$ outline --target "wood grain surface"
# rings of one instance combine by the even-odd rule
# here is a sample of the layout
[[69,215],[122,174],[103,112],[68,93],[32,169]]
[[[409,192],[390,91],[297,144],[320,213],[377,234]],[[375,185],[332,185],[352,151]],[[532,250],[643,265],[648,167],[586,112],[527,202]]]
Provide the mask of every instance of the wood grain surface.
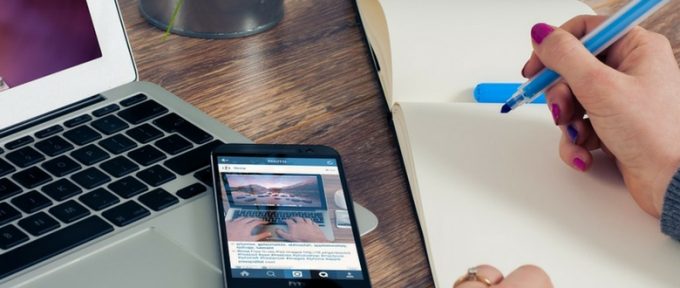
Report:
[[[285,0],[286,13],[282,22],[272,30],[246,38],[225,40],[203,40],[170,35],[165,41],[161,31],[146,23],[140,16],[137,0],[119,0],[141,80],[157,83],[205,112],[258,143],[302,143],[330,145],[341,153],[353,199],[373,211],[381,220],[377,230],[362,238],[374,287],[429,287],[433,284],[418,224],[387,107],[371,65],[352,0]],[[676,58],[680,59],[680,2],[674,1],[643,25],[648,28],[666,35],[674,46]],[[625,1],[583,0],[601,13],[609,13]],[[465,271],[450,271],[458,275]]]

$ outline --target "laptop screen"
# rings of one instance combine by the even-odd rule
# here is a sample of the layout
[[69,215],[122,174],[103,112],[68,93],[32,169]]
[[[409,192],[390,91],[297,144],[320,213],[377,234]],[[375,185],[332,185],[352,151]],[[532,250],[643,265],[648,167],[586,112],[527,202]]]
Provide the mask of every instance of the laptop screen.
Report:
[[323,195],[324,191],[321,178],[321,175],[297,174],[253,174],[223,173],[225,188],[230,206],[244,208],[262,207],[281,208],[288,207],[325,209]]
[[0,92],[96,59],[103,56],[100,47],[86,0],[62,0],[56,1],[34,0],[1,0],[0,8]]

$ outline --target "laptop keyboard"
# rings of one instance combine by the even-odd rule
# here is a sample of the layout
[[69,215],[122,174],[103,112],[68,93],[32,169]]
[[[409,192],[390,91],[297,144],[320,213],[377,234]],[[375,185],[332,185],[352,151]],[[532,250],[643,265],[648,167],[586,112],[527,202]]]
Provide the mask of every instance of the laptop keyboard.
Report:
[[[153,211],[161,211],[182,203],[182,199],[189,199],[206,191],[212,180],[209,165],[209,153],[222,142],[212,136],[155,101],[140,94],[96,110],[7,143],[0,150],[0,279],[114,231],[116,227],[125,227],[151,215]],[[176,191],[167,191],[159,186],[190,173],[196,182]]]
[[242,217],[247,218],[249,217],[254,218],[259,218],[270,223],[274,225],[286,225],[285,221],[291,218],[296,217],[310,219],[321,226],[324,224],[323,213],[319,212],[293,211],[279,211],[245,210],[236,210],[232,218],[234,219]]

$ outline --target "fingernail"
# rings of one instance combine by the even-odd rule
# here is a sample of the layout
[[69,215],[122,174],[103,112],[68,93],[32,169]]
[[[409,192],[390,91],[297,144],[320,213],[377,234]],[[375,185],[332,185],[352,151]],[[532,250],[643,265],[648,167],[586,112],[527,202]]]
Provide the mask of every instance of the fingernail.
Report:
[[574,128],[572,124],[569,124],[567,127],[567,133],[570,139],[573,144],[576,144],[579,135],[578,131]]
[[556,104],[551,104],[551,112],[555,123],[556,125],[560,117],[561,112],[559,106]]
[[533,26],[531,30],[531,36],[534,41],[538,44],[541,44],[546,37],[555,30],[554,29],[553,27],[547,24],[543,23],[538,23]]
[[575,158],[574,158],[572,162],[573,164],[577,169],[581,171],[585,171],[586,169],[586,163],[581,159],[577,157]]

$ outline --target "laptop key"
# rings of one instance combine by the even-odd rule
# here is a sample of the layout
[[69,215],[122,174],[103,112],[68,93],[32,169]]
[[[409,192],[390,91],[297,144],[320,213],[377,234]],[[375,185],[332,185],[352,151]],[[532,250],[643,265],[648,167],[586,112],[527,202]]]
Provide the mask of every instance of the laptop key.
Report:
[[213,185],[212,172],[211,167],[207,167],[205,168],[200,170],[193,174],[194,177],[206,185],[210,187],[214,186]]
[[127,107],[138,103],[147,99],[147,96],[143,94],[137,94],[137,95],[130,97],[121,101],[120,104],[125,107]]
[[49,209],[49,213],[61,221],[65,223],[70,223],[80,219],[90,214],[89,210],[80,204],[73,200],[70,200],[59,205]]
[[50,197],[57,201],[61,201],[81,193],[82,189],[74,184],[74,183],[67,179],[59,179],[57,181],[44,186],[41,190]]
[[39,138],[40,139],[48,137],[63,131],[64,128],[62,126],[58,125],[54,125],[39,131],[35,133],[35,137]]
[[34,142],[34,138],[30,136],[25,136],[18,139],[12,141],[6,144],[5,143],[5,148],[9,150],[13,150],[31,143]]
[[131,176],[129,176],[118,180],[108,185],[108,188],[119,196],[123,198],[129,198],[139,194],[148,190],[147,186],[138,180]]
[[123,156],[119,156],[101,164],[100,168],[111,175],[117,178],[122,177],[138,170],[139,170],[139,166],[133,162]]
[[124,135],[119,134],[103,140],[98,144],[111,153],[115,154],[119,154],[127,151],[136,147],[138,147],[136,143]]
[[100,134],[93,129],[87,126],[81,126],[74,129],[64,132],[63,136],[72,142],[80,146],[85,145],[101,138],[102,138],[101,134]]
[[139,204],[131,200],[103,212],[102,215],[104,217],[115,225],[121,227],[128,225],[150,215],[150,211],[145,208]]
[[163,136],[163,132],[154,127],[146,123],[131,129],[125,132],[129,136],[139,142],[144,144],[150,142],[159,138]]
[[71,153],[71,156],[77,160],[84,165],[88,166],[99,162],[109,158],[109,154],[100,148],[93,144],[86,146],[75,151]]
[[119,116],[128,122],[132,124],[138,124],[150,120],[168,112],[168,109],[153,100],[147,100],[147,101],[118,112],[118,116]]
[[162,150],[167,153],[173,155],[183,152],[193,147],[191,143],[180,136],[175,134],[174,134],[162,139],[155,142],[154,145]]
[[2,200],[22,192],[22,188],[21,188],[9,179],[5,178],[1,179],[0,180],[0,200]]
[[42,167],[53,175],[57,177],[62,177],[78,170],[83,167],[70,158],[66,156],[61,156],[48,161],[47,161],[42,164]]
[[188,186],[177,191],[176,195],[180,197],[183,199],[188,199],[207,191],[206,187],[205,186],[200,184],[201,183],[195,183],[193,184]]
[[111,181],[110,177],[102,172],[98,168],[92,167],[77,173],[71,176],[71,179],[81,186],[87,189],[91,189],[104,184]]
[[29,233],[35,236],[39,236],[51,231],[59,227],[60,225],[55,219],[43,212],[40,212],[18,221],[18,225]]
[[[113,231],[113,227],[98,216],[92,216],[81,221],[54,232],[3,254],[0,254],[0,279],[4,278],[17,272],[62,253],[75,247]],[[0,238],[4,234],[0,231]]]
[[56,156],[73,149],[75,147],[66,141],[66,140],[59,136],[54,136],[36,143],[35,147],[43,153],[49,156]]
[[79,200],[90,208],[97,211],[101,210],[115,204],[119,203],[120,199],[105,189],[103,188],[99,188],[94,190],[79,197]]
[[153,121],[153,123],[159,127],[163,130],[168,133],[176,132],[185,137],[193,142],[198,144],[202,144],[207,142],[213,139],[211,135],[207,133],[193,124],[187,121],[175,113],[171,113]]
[[52,180],[52,177],[50,176],[40,168],[34,166],[32,167],[14,174],[11,179],[13,179],[23,186],[29,189],[35,188]]
[[[0,203],[0,226],[5,225],[5,224],[17,219],[21,217],[21,213],[10,205],[6,203],[2,202],[4,203]],[[0,239],[2,234],[0,232]]]
[[163,189],[159,188],[146,193],[142,195],[137,199],[146,206],[155,211],[159,211],[176,204],[179,202],[178,198],[169,193]]
[[116,104],[111,104],[96,110],[92,112],[92,116],[93,115],[96,117],[100,117],[111,113],[119,110],[121,108]]
[[35,191],[30,191],[12,199],[11,202],[13,204],[24,212],[30,214],[52,205],[52,201],[40,193]]
[[44,160],[46,158],[37,151],[31,147],[25,147],[7,154],[6,157],[10,162],[21,168],[24,168]]
[[184,153],[164,162],[164,165],[179,175],[185,175],[195,171],[203,167],[210,165],[210,154],[214,148],[222,144],[223,144],[220,140],[216,140],[204,145]]
[[[0,228],[0,249],[8,249],[29,240],[28,236],[13,225],[8,225],[8,226]],[[0,262],[0,267],[4,266],[12,263],[8,263],[4,262]],[[0,255],[0,260],[4,260],[3,257],[5,255]]]
[[154,187],[159,186],[170,181],[175,179],[177,177],[171,172],[159,165],[155,165],[137,173],[136,176],[147,184]]
[[15,171],[15,168],[10,164],[6,161],[2,159],[0,159],[0,177],[1,177]]
[[99,119],[92,122],[91,125],[100,132],[107,135],[110,135],[128,128],[130,126],[115,115],[109,115]]
[[153,164],[166,158],[166,154],[162,152],[150,145],[147,145],[136,149],[128,153],[128,157],[129,157],[133,160],[141,165],[146,166]]
[[68,127],[66,128],[71,128],[87,122],[93,119],[92,118],[90,115],[84,114],[71,119],[64,122],[64,126]]

